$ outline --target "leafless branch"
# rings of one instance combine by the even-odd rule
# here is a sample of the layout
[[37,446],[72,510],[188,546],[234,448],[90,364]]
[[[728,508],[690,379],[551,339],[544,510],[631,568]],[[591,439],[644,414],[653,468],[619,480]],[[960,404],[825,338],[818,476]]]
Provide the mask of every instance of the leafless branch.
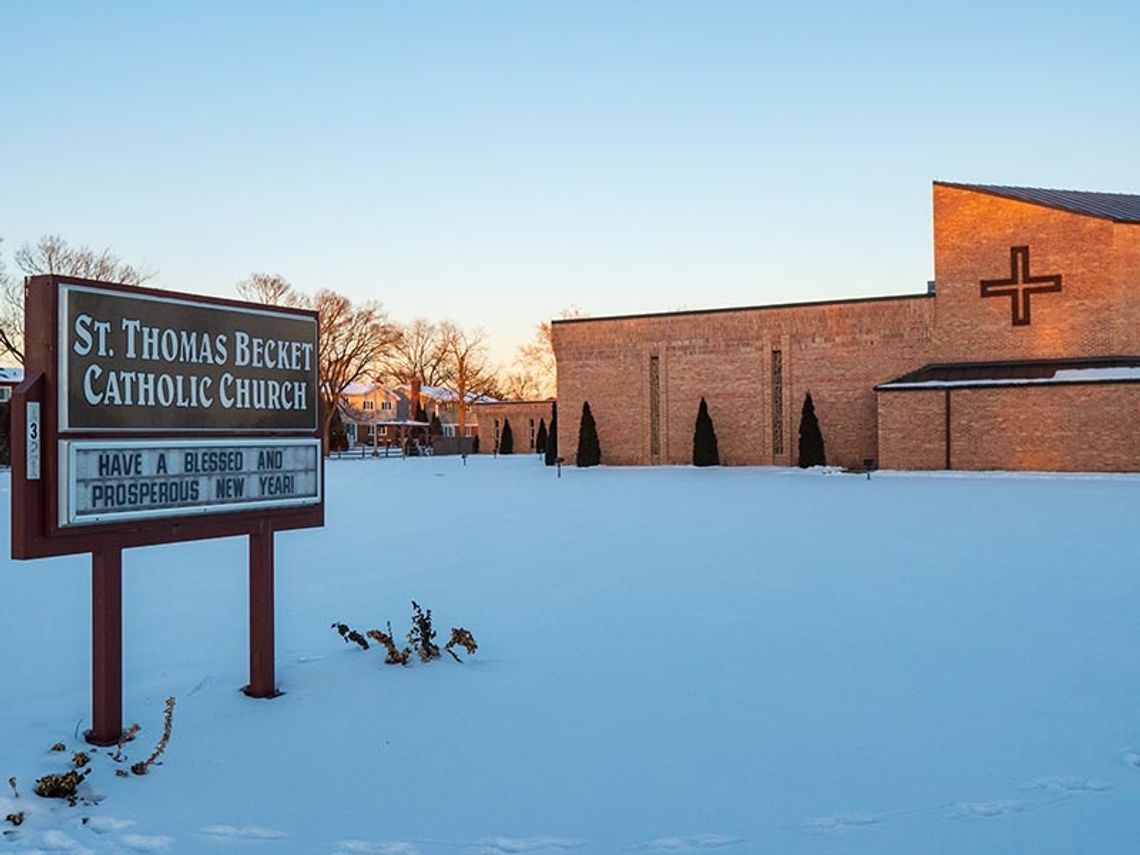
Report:
[[496,371],[489,361],[486,345],[486,334],[481,330],[467,331],[449,320],[440,325],[446,358],[447,376],[443,386],[455,394],[459,420],[458,429],[460,437],[466,435],[467,411],[472,402],[483,396],[495,397],[499,394]]
[[15,252],[15,263],[25,275],[58,274],[138,286],[153,278],[156,274],[154,270],[146,266],[138,267],[123,262],[108,249],[96,251],[88,247],[72,247],[60,235],[44,235],[34,244],[26,243]]
[[[143,284],[157,275],[154,270],[146,266],[138,267],[125,263],[109,250],[95,251],[88,247],[72,247],[59,235],[44,235],[34,244],[26,243],[13,253],[16,265],[24,275],[55,274],[135,285]],[[22,365],[24,361],[24,289],[19,277],[12,277],[0,260],[0,357],[9,355]]]
[[[535,335],[532,341],[519,346],[515,362],[516,369],[506,378],[505,385],[517,392],[527,392],[517,397],[530,397],[541,398],[552,397],[556,394],[557,382],[557,372],[553,347],[552,324],[548,322],[542,322],[535,327]],[[585,317],[585,313],[575,305],[560,312],[560,317],[564,319]]]
[[24,363],[23,340],[23,288],[7,271],[4,262],[0,258],[0,356],[10,356],[21,365]]
[[301,307],[307,305],[307,296],[295,289],[281,274],[255,273],[247,279],[239,282],[235,286],[239,295],[247,301],[276,306]]
[[385,379],[395,384],[408,384],[417,379],[427,386],[443,386],[448,378],[448,361],[440,324],[420,318],[398,328],[399,335],[381,366],[381,372]]

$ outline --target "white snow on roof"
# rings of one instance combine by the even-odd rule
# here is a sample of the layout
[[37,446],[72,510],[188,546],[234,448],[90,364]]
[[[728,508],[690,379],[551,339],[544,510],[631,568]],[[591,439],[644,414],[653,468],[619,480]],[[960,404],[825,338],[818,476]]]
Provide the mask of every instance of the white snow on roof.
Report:
[[[457,393],[453,390],[442,387],[425,385],[420,388],[421,397],[429,398],[441,402],[451,402],[456,401],[458,397]],[[468,402],[494,402],[496,399],[468,391],[466,398]],[[406,385],[399,387],[400,391],[410,394],[411,386]]]
[[370,393],[377,388],[376,384],[366,383],[351,383],[343,389],[343,394],[350,395],[365,395]]
[[878,388],[891,390],[902,389],[932,389],[989,386],[1033,385],[1059,383],[1070,383],[1107,382],[1125,380],[1140,381],[1140,366],[1132,367],[1104,367],[1059,369],[1051,377],[1017,378],[987,378],[952,380],[937,380],[910,382],[894,382],[883,384]]
[[1063,369],[1056,372],[1053,379],[1064,381],[1111,380],[1125,379],[1130,380],[1140,380],[1140,366],[1129,366],[1125,367],[1110,367],[1075,369]]

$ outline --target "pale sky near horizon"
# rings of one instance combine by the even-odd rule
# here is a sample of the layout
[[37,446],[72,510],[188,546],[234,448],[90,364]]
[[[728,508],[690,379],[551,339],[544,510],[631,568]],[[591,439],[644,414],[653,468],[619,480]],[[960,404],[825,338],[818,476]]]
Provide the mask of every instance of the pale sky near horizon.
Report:
[[48,232],[158,268],[156,285],[233,297],[233,283],[254,271],[279,272],[305,291],[331,286],[357,299],[379,299],[395,320],[448,319],[489,332],[494,358],[506,363],[539,322],[570,306],[601,315],[920,292],[932,274],[930,186],[932,179],[1138,193],[1140,139],[1140,8],[1132,3],[717,2],[451,2],[289,3],[0,2],[0,89],[6,126],[0,142],[0,253],[10,267],[15,247]]

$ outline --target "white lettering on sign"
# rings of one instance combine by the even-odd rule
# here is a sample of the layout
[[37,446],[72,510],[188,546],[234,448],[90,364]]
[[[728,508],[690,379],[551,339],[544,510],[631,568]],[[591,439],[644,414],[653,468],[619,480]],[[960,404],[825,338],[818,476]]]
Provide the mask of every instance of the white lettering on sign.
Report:
[[26,407],[26,480],[40,480],[41,448],[40,402],[27,402]]
[[70,526],[146,518],[230,512],[318,504],[321,498],[319,439],[298,440],[262,440],[237,443],[222,441],[173,441],[151,440],[127,441],[72,440],[60,442],[61,478],[60,526]]
[[69,283],[59,285],[58,323],[59,385],[59,433],[193,433],[204,430],[219,435],[243,433],[314,434],[318,426],[317,319],[312,313],[271,307],[237,306]]

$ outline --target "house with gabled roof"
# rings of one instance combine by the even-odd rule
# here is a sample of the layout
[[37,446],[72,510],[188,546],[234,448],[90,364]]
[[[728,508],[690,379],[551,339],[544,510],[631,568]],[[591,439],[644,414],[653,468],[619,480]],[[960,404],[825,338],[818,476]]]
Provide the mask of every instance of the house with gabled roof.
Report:
[[[416,437],[430,433],[429,427],[435,418],[439,421],[439,438],[432,438],[432,447],[450,454],[470,448],[479,431],[475,403],[493,401],[488,397],[469,393],[464,444],[458,441],[458,396],[453,390],[414,383],[389,387],[377,382],[358,382],[345,387],[340,405],[340,413],[350,446],[360,445],[381,446],[401,442],[414,433]],[[416,418],[422,408],[422,421]]]

